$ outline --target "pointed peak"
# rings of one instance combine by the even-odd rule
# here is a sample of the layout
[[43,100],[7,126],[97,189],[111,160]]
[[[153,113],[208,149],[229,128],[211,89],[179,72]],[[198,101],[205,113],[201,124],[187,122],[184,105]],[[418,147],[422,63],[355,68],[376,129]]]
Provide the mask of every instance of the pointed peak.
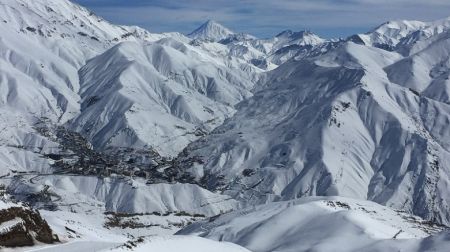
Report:
[[305,29],[300,31],[295,32],[291,30],[287,30],[280,32],[282,33],[277,34],[275,38],[277,38],[279,45],[285,46],[294,45],[298,45],[302,46],[309,45],[316,45],[324,43],[326,40],[315,34],[309,30]]
[[212,26],[217,25],[222,26],[221,24],[214,20],[210,19],[208,20],[203,24],[207,26]]
[[201,25],[197,30],[202,29],[211,29],[215,28],[217,29],[230,30],[227,28],[221,24],[214,20],[210,19]]
[[209,20],[204,23],[198,28],[187,36],[191,37],[190,38],[203,40],[218,41],[226,38],[235,33],[230,30],[224,26],[213,20]]

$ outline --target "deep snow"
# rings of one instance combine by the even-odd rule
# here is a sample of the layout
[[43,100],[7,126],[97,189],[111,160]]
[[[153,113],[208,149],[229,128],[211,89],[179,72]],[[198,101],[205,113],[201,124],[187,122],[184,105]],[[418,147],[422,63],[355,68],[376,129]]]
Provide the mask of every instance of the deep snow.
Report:
[[[448,243],[447,232],[429,238],[422,220],[407,214],[417,215],[428,221],[450,225],[450,183],[450,130],[449,83],[450,69],[450,18],[431,22],[409,21],[390,21],[366,33],[339,40],[325,40],[309,31],[284,31],[271,38],[262,39],[232,31],[214,21],[209,21],[187,36],[177,33],[154,34],[141,28],[113,25],[86,9],[66,0],[0,0],[0,168],[0,183],[7,187],[7,192],[42,209],[43,215],[65,243],[49,250],[88,248],[88,244],[105,250],[147,236],[135,249],[159,249],[163,246],[201,247],[206,250],[245,251],[240,247],[192,237],[147,239],[151,235],[170,235],[195,221],[236,210],[206,224],[208,230],[198,229],[202,222],[186,229],[216,240],[227,240],[257,251],[308,249],[325,251],[333,249],[332,242],[348,238],[353,242],[340,244],[342,249],[377,251],[397,249],[411,251],[430,249],[443,250]],[[77,174],[52,174],[54,161],[48,155],[66,151],[53,133],[43,133],[35,126],[38,121],[60,126],[79,133],[89,141],[89,147],[100,151],[122,147],[156,151],[178,165],[195,179],[188,184],[175,181],[149,184],[142,178],[119,176],[108,177]],[[303,218],[295,218],[299,213],[313,220],[312,229],[305,230]],[[351,209],[336,205],[337,200],[347,202]],[[109,211],[124,214],[118,220]],[[327,196],[323,198],[297,199],[311,196]]]

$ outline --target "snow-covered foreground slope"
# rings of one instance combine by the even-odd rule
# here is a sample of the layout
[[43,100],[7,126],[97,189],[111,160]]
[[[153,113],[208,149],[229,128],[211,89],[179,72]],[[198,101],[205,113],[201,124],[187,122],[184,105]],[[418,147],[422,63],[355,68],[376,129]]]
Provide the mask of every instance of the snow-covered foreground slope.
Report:
[[[146,185],[144,180],[112,179],[100,179],[96,177],[53,176],[25,176],[7,184],[5,180],[0,182],[8,185],[8,191],[15,200],[30,202],[34,207],[49,210],[40,210],[40,214],[48,223],[60,242],[51,246],[37,244],[34,248],[11,249],[6,251],[82,251],[86,246],[97,251],[109,250],[111,248],[126,248],[137,243],[148,242],[151,237],[152,244],[146,245],[141,249],[156,248],[168,243],[176,247],[178,243],[165,238],[159,242],[153,243],[155,236],[167,236],[173,234],[185,226],[209,216],[213,216],[237,209],[237,202],[224,195],[214,194],[195,185],[183,184],[162,184]],[[208,242],[194,237],[182,243],[194,250],[198,246],[209,246],[221,248],[220,244],[212,241]],[[11,221],[3,223],[0,218],[0,231],[19,224]],[[5,204],[0,201],[0,210],[18,205],[11,203]],[[223,249],[229,248],[232,252],[236,246],[224,245]],[[0,233],[0,247],[3,238]],[[209,247],[205,247],[203,251],[208,251]],[[9,220],[15,220],[13,215]],[[174,251],[172,246],[168,251]],[[25,247],[32,244],[25,243]],[[187,245],[193,243],[192,248]],[[18,215],[16,219],[22,216]]]
[[[179,251],[182,247],[183,251],[256,251],[355,251],[445,251],[450,242],[447,231],[439,233],[445,228],[399,211],[395,211],[372,202],[339,197],[315,197],[297,200],[273,203],[243,209],[196,223],[179,232],[177,236],[166,236],[160,231],[159,236],[154,236],[150,228],[116,228],[104,224],[106,220],[90,208],[86,213],[58,211],[40,211],[61,241],[59,244],[10,249],[6,248],[1,250],[18,252],[25,251],[82,251],[91,249],[97,251]],[[129,223],[136,223],[146,216],[135,216],[129,219]],[[177,216],[166,216],[168,221],[177,222]],[[156,218],[146,220],[155,223]],[[183,235],[199,235],[204,238]]]
[[163,236],[161,237],[153,237],[146,241],[144,241],[133,246],[110,242],[97,242],[79,241],[53,246],[42,246],[31,250],[27,249],[5,249],[6,252],[23,252],[27,251],[46,252],[57,252],[61,251],[70,252],[88,251],[105,252],[111,251],[112,252],[124,252],[128,251],[145,252],[151,251],[168,252],[180,251],[180,249],[185,252],[209,252],[213,251],[218,252],[248,252],[250,251],[235,244],[224,242],[219,242],[198,237],[192,236],[187,236],[183,237],[179,236]]
[[[440,248],[441,252],[449,244],[448,235],[444,234],[437,238],[425,238],[440,231],[443,227],[435,226],[417,217],[411,216],[403,212],[395,211],[372,202],[338,197],[318,197],[282,202],[272,203],[249,208],[226,214],[209,221],[198,222],[182,230],[177,234],[196,234],[211,239],[236,243],[256,252],[277,251],[283,252],[320,251],[423,251],[426,249]],[[437,245],[432,243],[433,239],[438,240]]]
[[[180,251],[180,249],[185,252],[209,252],[213,251],[218,252],[248,252],[250,251],[235,244],[224,242],[219,242],[193,236],[174,236],[170,237],[157,237],[153,238],[146,242],[137,246],[133,251],[141,252],[154,251],[163,252],[167,252]],[[127,249],[119,248],[115,249],[110,250],[112,251],[117,252],[127,251]]]

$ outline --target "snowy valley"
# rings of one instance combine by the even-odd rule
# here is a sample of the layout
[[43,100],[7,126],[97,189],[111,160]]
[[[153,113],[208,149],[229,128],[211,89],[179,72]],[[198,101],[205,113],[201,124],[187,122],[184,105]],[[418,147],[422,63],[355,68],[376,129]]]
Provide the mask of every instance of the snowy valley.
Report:
[[446,251],[450,243],[450,88],[450,18],[431,22],[409,21],[389,21],[366,33],[339,39],[324,39],[310,31],[283,31],[271,38],[257,38],[249,34],[234,32],[211,19],[187,35],[173,32],[159,34],[137,27],[114,25],[85,8],[66,0],[0,0],[0,251],[180,251],[260,251]]

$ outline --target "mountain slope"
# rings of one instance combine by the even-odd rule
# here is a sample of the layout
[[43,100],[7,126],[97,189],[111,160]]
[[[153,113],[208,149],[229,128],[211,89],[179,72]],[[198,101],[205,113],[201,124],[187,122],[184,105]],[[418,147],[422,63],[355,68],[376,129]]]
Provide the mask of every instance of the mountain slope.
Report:
[[185,152],[188,157],[198,156],[203,159],[203,164],[196,163],[192,168],[203,170],[207,186],[213,190],[220,190],[246,202],[262,202],[280,199],[286,200],[311,195],[337,195],[371,200],[391,207],[404,209],[425,218],[448,224],[450,215],[447,213],[449,170],[444,166],[449,157],[448,138],[444,128],[450,117],[450,111],[447,104],[424,97],[418,97],[413,91],[390,82],[384,69],[403,58],[400,54],[349,42],[321,56],[286,63],[267,75],[266,86],[260,86],[254,96],[238,105],[238,112],[204,139],[190,145]]
[[[95,147],[105,147],[110,140],[113,146],[153,147],[166,155],[174,155],[191,141],[220,124],[222,120],[234,112],[233,105],[249,95],[249,91],[257,80],[257,69],[240,60],[217,58],[208,52],[188,46],[190,39],[180,34],[152,34],[140,28],[113,25],[84,8],[65,0],[48,0],[26,1],[1,1],[0,12],[2,17],[0,29],[3,35],[0,41],[0,87],[2,91],[0,111],[3,130],[0,135],[3,167],[0,174],[7,174],[9,170],[36,170],[42,172],[50,172],[49,162],[41,155],[60,151],[60,145],[53,140],[43,136],[35,130],[35,124],[43,120],[56,125],[66,125],[80,132],[94,142]],[[105,96],[100,89],[95,89],[98,93],[89,94],[91,84],[111,85],[116,77],[116,88],[110,95],[117,94],[126,77],[117,75],[122,72],[137,81],[128,87],[128,98],[111,100],[107,108],[88,107],[96,98]],[[116,75],[108,76],[110,69],[102,68],[103,75],[86,76],[90,69],[100,70],[99,66],[105,66],[98,60],[113,61],[119,57],[112,48],[122,42],[129,42],[134,51],[122,57],[142,59],[126,70],[124,65],[118,67]],[[157,41],[159,46],[145,45],[154,57],[150,63],[135,53],[142,53],[143,44]],[[128,134],[137,135],[120,144],[129,127],[143,132]],[[124,112],[142,111],[131,116],[138,119],[127,119]],[[154,89],[144,82],[151,72],[156,74],[150,79]],[[143,95],[134,100],[130,92],[138,91]],[[105,121],[112,113],[112,108],[117,119]],[[159,124],[153,127],[145,127],[157,120]],[[142,73],[147,76],[135,76],[134,71]],[[175,83],[173,87],[165,85],[167,81]],[[183,72],[186,66],[191,67],[190,71]],[[183,61],[173,58],[182,56]],[[99,125],[94,130],[91,124]],[[175,131],[177,135],[169,136]],[[189,103],[190,108],[184,108]]]
[[[175,184],[170,160],[162,158],[151,149],[157,149],[166,155],[174,155],[186,145],[220,123],[234,112],[234,104],[251,95],[250,91],[257,79],[258,69],[240,60],[218,58],[208,52],[188,46],[189,39],[179,34],[152,34],[140,28],[111,25],[86,9],[65,0],[38,0],[33,2],[18,0],[2,0],[0,4],[0,32],[5,35],[0,38],[0,128],[0,184],[5,185],[8,191],[19,199],[45,209],[53,210],[70,206],[67,211],[86,211],[86,205],[96,206],[90,210],[102,215],[105,210],[139,213],[188,211],[193,210],[193,214],[212,215],[235,208],[237,203],[225,196],[214,194],[194,184]],[[93,150],[108,147],[127,147],[122,152],[129,152],[131,147],[140,148],[139,154],[132,158],[127,155],[120,162],[127,163],[126,177],[122,174],[110,184],[103,181],[102,174],[107,170],[105,156]],[[167,180],[153,178],[152,183],[144,178],[150,169],[165,176]],[[57,173],[63,178],[47,180],[47,185],[36,184],[36,178],[50,176]],[[133,176],[138,166],[146,168],[137,177]],[[194,195],[200,200],[194,203],[189,199]],[[170,225],[172,229],[188,220]],[[162,216],[160,222],[167,222],[166,217]],[[135,138],[125,138],[134,132]],[[142,152],[156,154],[143,156]],[[113,168],[120,169],[116,162]]]
[[424,28],[427,24],[423,22],[417,21],[397,20],[399,21],[390,21],[385,23],[381,25],[369,32],[365,34],[356,35],[351,38],[354,42],[361,42],[366,45],[378,47],[389,50],[393,50],[404,38]]
[[438,101],[450,104],[450,84],[448,80],[450,75],[450,31],[446,31],[427,39],[417,40],[411,49],[414,53],[405,58],[393,65],[387,68],[388,75],[391,81],[398,84],[409,88],[425,96]]
[[120,44],[88,62],[80,71],[81,89],[81,114],[69,123],[73,129],[87,135],[95,147],[102,148],[109,146],[143,148],[150,145],[163,155],[175,155],[200,135],[221,124],[224,119],[234,113],[233,105],[250,96],[258,70],[236,60],[224,60],[213,57],[207,53],[172,39],[164,39],[154,43],[142,44],[130,42]]
[[153,35],[142,29],[135,27],[115,26],[96,16],[86,9],[65,0],[9,1],[4,0],[0,2],[1,23],[0,32],[4,34],[0,40],[0,87],[2,91],[0,112],[2,120],[2,128],[6,129],[0,133],[2,156],[1,161],[2,165],[1,174],[7,173],[9,169],[16,170],[28,170],[49,171],[48,162],[40,157],[38,152],[47,153],[57,149],[58,145],[51,140],[43,137],[33,129],[35,123],[42,118],[48,119],[53,123],[63,124],[79,113],[80,109],[80,97],[78,93],[80,88],[78,70],[91,58],[120,41],[152,41],[165,37],[161,35]]

